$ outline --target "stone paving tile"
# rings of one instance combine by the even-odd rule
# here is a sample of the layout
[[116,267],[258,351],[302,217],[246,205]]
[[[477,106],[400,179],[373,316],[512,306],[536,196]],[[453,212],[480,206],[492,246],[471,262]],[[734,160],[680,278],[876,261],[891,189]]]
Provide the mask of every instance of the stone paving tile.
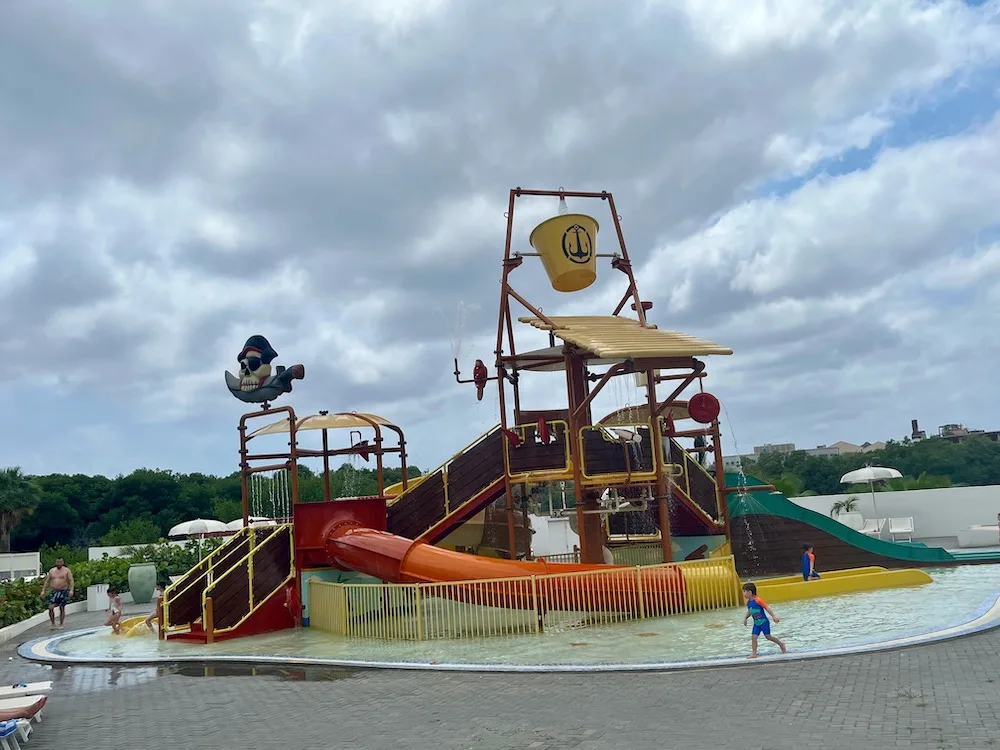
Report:
[[[302,750],[353,747],[369,750],[507,750],[639,750],[668,748],[778,750],[809,748],[943,750],[1000,747],[1000,631],[935,645],[878,654],[690,672],[626,674],[473,674],[396,671],[289,670],[287,676],[193,676],[200,668],[49,668],[21,660],[13,643],[0,650],[0,681],[53,679],[55,688],[44,718],[27,747],[33,750],[94,746],[114,750],[144,746],[239,750],[260,745]],[[75,629],[102,622],[100,613],[70,617],[68,626]],[[24,635],[24,640],[49,632],[45,626]]]

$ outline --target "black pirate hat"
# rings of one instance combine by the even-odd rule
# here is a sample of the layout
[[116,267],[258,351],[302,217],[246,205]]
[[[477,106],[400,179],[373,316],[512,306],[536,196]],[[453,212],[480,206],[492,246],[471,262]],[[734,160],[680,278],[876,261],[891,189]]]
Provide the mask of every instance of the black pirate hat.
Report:
[[247,339],[244,347],[237,358],[238,362],[242,360],[250,350],[254,350],[260,353],[260,359],[265,364],[269,364],[278,356],[276,351],[272,348],[267,339],[261,335],[253,335]]

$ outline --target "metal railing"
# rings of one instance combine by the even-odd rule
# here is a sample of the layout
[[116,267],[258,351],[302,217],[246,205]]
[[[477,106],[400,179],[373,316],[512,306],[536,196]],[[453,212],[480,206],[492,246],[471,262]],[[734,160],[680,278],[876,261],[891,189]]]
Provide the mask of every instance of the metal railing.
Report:
[[419,640],[464,639],[537,633],[605,625],[632,620],[676,615],[705,610],[733,607],[740,603],[740,584],[732,556],[721,558],[650,566],[614,567],[571,573],[487,580],[418,584],[339,584],[310,580],[310,626],[344,637],[386,640]]
[[[616,565],[641,566],[656,565],[664,563],[662,545],[659,541],[652,543],[623,545],[610,547]],[[582,553],[576,547],[572,552],[538,555],[535,559],[553,563],[580,563]]]
[[579,563],[581,554],[580,549],[575,547],[573,552],[539,555],[534,558],[537,560],[543,560],[547,562],[558,563]]
[[663,548],[660,542],[655,543],[615,546],[610,548],[616,564],[637,566],[658,565],[663,563]]

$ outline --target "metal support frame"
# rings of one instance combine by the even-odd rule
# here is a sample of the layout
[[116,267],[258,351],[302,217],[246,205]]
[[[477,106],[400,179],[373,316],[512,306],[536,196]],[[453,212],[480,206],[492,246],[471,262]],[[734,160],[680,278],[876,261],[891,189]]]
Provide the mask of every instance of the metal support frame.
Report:
[[[366,415],[355,412],[337,412],[332,416],[349,416],[362,422],[372,429],[374,436],[372,443],[356,443],[347,448],[329,448],[329,427],[321,430],[322,450],[302,448],[298,444],[298,434],[302,422],[290,406],[268,408],[245,414],[241,418],[239,426],[240,440],[240,465],[242,500],[244,524],[248,524],[249,510],[249,493],[248,478],[251,474],[287,469],[291,472],[290,489],[293,508],[299,501],[298,478],[298,460],[305,458],[317,458],[323,460],[323,475],[324,497],[326,501],[332,500],[330,476],[330,458],[338,456],[369,454],[375,456],[378,493],[381,497],[385,491],[384,456],[388,454],[399,454],[402,478],[402,491],[408,488],[406,441],[402,429],[395,425],[374,420]],[[250,453],[249,444],[254,435],[248,435],[247,423],[251,420],[273,415],[286,412],[288,421],[289,447],[285,452]],[[397,434],[398,442],[396,446],[385,446],[383,427]],[[266,460],[280,462],[253,466],[253,462]],[[320,416],[330,415],[328,411],[319,411]]]
[[[597,257],[611,259],[611,267],[625,275],[627,286],[619,303],[612,314],[618,316],[630,301],[640,326],[647,328],[646,311],[652,306],[640,297],[621,225],[612,194],[607,191],[597,192],[523,189],[519,187],[511,190],[509,196],[495,351],[495,369],[499,400],[501,429],[508,430],[507,383],[511,383],[515,416],[520,410],[520,393],[511,306],[512,299],[550,327],[550,340],[554,344],[553,332],[559,327],[537,307],[511,287],[510,274],[536,253],[512,253],[513,227],[516,200],[522,196],[605,200],[610,211],[618,245],[618,253],[598,253]],[[613,365],[603,374],[595,387],[590,390],[584,359],[573,346],[563,346],[569,416],[569,435],[578,435],[581,428],[592,425],[589,408],[595,397],[613,377],[640,369],[647,371],[650,414],[657,406],[654,370],[661,363],[624,361]],[[581,534],[582,558],[583,562],[601,562],[603,541],[598,532],[590,531],[584,512],[591,491],[586,491],[581,480],[583,458],[580,441],[569,440]],[[514,504],[511,482],[506,481],[506,495],[510,549],[516,549],[514,530]],[[661,524],[665,523],[664,546],[666,560],[670,560],[669,520],[665,500],[661,500]],[[656,465],[658,495],[665,496],[667,487],[661,459]],[[654,438],[654,450],[663,451],[662,439]],[[691,365],[691,359],[665,365]]]

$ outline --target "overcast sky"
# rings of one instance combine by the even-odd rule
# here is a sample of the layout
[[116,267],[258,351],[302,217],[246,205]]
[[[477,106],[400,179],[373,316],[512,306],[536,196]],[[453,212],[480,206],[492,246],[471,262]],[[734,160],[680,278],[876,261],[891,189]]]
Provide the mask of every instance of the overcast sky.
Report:
[[[0,12],[0,319],[6,371],[0,465],[21,465],[27,472],[119,473],[143,466],[228,474],[237,464],[237,421],[244,408],[225,388],[223,377],[250,334],[267,335],[283,364],[305,363],[307,376],[284,401],[305,414],[319,409],[375,411],[402,424],[419,465],[435,466],[497,420],[494,391],[479,402],[450,375],[456,343],[466,375],[477,357],[491,361],[508,192],[512,186],[612,190],[653,322],[729,345],[735,355],[708,359],[709,387],[725,404],[727,453],[765,442],[825,443],[901,437],[915,417],[928,432],[947,422],[999,429],[997,315],[1000,298],[1000,2],[884,0],[507,0],[310,0],[35,0],[3,3]],[[603,266],[597,285],[575,296],[552,292],[536,262],[525,262],[514,284],[549,312],[609,313],[621,291],[621,275]],[[526,407],[561,406],[564,380],[558,375],[529,379]],[[556,210],[555,200],[518,202],[517,244],[524,251],[532,224]],[[611,251],[615,239],[605,205],[569,202],[601,221],[600,248]],[[642,398],[625,382],[608,389],[607,410]]]

